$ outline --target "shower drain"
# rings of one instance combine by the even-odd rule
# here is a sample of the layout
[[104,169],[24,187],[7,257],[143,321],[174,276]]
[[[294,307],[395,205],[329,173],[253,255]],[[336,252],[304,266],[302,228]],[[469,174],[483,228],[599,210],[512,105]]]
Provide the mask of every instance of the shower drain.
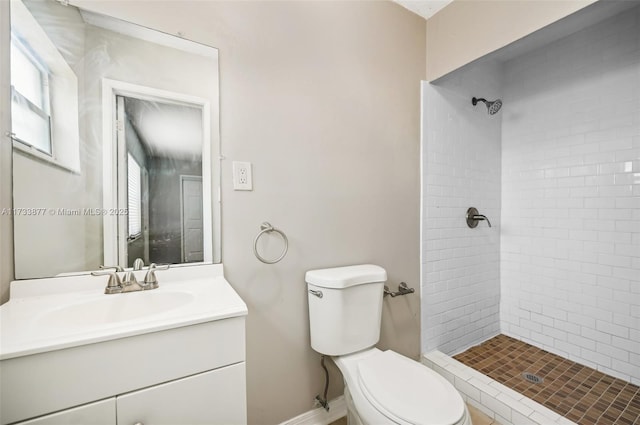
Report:
[[536,384],[541,384],[544,380],[543,378],[537,375],[531,373],[525,372],[522,375],[523,378],[529,382]]

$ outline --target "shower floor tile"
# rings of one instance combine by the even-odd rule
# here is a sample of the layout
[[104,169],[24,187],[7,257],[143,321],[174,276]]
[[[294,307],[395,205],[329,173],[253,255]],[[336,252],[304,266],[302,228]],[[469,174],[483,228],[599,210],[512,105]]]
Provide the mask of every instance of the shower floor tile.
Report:
[[[581,425],[640,425],[640,387],[579,364],[505,335],[499,335],[454,357],[455,359],[535,401],[565,417]],[[534,383],[527,380],[522,376],[526,372],[542,378],[542,382]]]

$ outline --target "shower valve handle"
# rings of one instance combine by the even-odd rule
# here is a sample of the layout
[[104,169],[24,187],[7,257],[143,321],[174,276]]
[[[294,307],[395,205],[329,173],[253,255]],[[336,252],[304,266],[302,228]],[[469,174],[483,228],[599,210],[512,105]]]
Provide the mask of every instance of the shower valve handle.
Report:
[[470,207],[467,211],[466,218],[466,222],[469,228],[473,228],[477,227],[479,221],[486,221],[489,227],[492,227],[490,221],[485,215],[479,214],[478,210],[474,207]]
[[487,221],[488,226],[491,227],[492,227],[490,222],[488,218],[485,215],[477,214],[472,217],[474,221],[475,220],[483,220]]

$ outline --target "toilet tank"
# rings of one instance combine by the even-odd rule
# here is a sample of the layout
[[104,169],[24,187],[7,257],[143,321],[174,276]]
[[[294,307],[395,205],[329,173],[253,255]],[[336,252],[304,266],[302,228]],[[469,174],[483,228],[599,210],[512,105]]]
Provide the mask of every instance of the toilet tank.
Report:
[[335,356],[348,354],[374,346],[379,341],[384,283],[387,277],[386,272],[382,267],[374,265],[357,265],[351,266],[308,271],[305,276],[308,292],[311,345],[314,350],[322,354]]

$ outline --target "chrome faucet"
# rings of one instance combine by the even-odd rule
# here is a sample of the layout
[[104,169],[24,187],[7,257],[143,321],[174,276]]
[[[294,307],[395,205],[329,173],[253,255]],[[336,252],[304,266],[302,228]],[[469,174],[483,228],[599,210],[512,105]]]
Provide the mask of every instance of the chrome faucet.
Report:
[[138,283],[133,270],[128,270],[125,274],[124,278],[122,280],[122,293],[140,291],[146,289],[139,283]]
[[139,282],[138,284],[134,271],[138,271],[142,269],[144,265],[144,261],[137,257],[133,264],[133,269],[126,272],[126,273],[122,282],[123,292],[130,292],[139,291],[145,289]]
[[142,270],[144,266],[144,261],[140,258],[136,258],[133,264],[133,270]]
[[[105,271],[94,272],[90,273],[94,276],[103,276],[108,275],[109,277],[105,290],[105,294],[110,294],[134,292],[145,290],[155,289],[159,287],[155,272],[159,270],[166,270],[171,266],[167,265],[159,266],[152,262],[149,266],[143,282],[138,282],[134,272],[143,269],[144,263],[140,258],[135,260],[133,269],[125,272],[120,266],[100,266],[100,269],[104,269]],[[125,276],[121,279],[117,272],[124,272]],[[105,269],[113,269],[116,271],[108,271]]]

